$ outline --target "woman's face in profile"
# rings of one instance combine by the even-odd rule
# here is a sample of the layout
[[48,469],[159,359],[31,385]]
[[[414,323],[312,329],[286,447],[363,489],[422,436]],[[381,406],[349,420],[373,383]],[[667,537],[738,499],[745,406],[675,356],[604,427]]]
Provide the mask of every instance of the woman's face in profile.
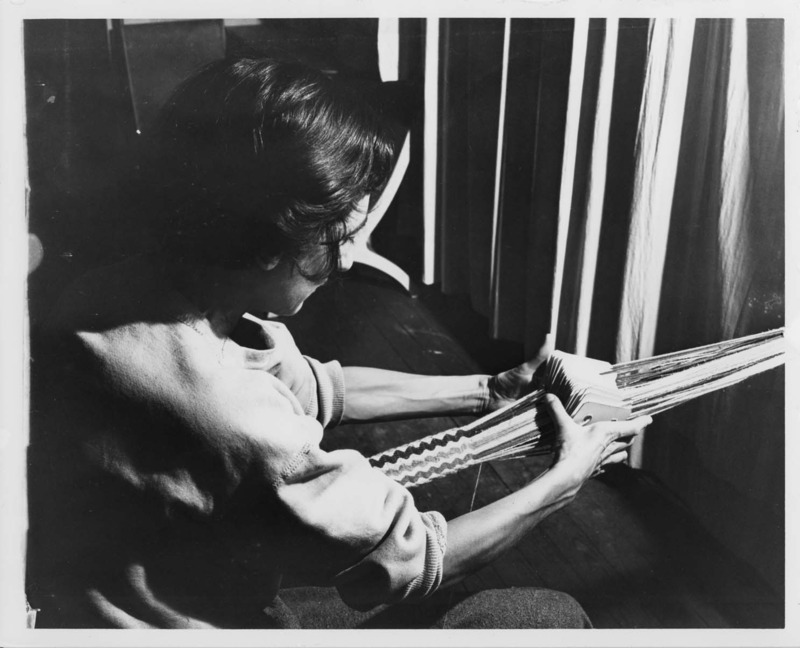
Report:
[[[306,256],[296,261],[288,256],[282,256],[260,284],[256,297],[260,307],[251,311],[255,314],[267,312],[284,316],[292,315],[298,312],[307,298],[318,288],[326,283],[327,279],[319,280],[310,279],[307,275],[313,275],[327,252],[324,245],[319,245],[308,252]],[[355,259],[356,251],[365,244],[367,216],[370,196],[365,196],[347,218],[345,224],[348,235],[340,242],[338,271],[343,272],[349,270]]]

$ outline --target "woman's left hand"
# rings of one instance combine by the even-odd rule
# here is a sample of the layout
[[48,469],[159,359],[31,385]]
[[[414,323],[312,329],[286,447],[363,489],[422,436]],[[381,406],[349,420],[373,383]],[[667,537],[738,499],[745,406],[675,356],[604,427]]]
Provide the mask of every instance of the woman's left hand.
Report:
[[548,333],[544,343],[534,358],[516,367],[491,377],[488,382],[489,398],[486,409],[489,412],[502,408],[532,391],[532,380],[534,372],[549,357],[553,350],[552,336]]

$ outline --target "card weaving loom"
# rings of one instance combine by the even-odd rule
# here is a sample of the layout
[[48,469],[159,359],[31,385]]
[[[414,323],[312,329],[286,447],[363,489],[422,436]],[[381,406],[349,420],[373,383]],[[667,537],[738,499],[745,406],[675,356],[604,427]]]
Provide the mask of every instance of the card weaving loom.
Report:
[[465,426],[444,431],[380,453],[370,457],[370,463],[406,487],[416,486],[482,462],[551,453],[554,449],[555,429],[543,400],[546,392],[556,394],[573,420],[583,424],[605,420],[621,420],[656,414],[703,395],[732,385],[784,363],[784,328],[673,353],[611,365],[605,362],[556,351],[539,368],[534,376],[535,390],[522,398]]

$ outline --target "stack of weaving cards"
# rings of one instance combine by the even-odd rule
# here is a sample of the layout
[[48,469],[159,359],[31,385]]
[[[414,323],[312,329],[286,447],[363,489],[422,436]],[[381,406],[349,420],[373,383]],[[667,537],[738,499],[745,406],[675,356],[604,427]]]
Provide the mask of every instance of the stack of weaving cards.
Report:
[[785,364],[785,348],[784,329],[780,328],[762,333],[645,359],[620,363],[612,367],[615,380],[629,402],[633,416],[656,414],[698,397],[730,386],[754,375]]
[[608,363],[593,359],[555,351],[542,366],[537,377],[544,390],[557,396],[563,404],[567,412],[575,421],[584,424],[602,420],[625,420],[631,417],[630,407],[624,395],[617,384],[612,366]]
[[732,385],[759,373],[782,365],[785,360],[783,328],[767,332],[678,352],[613,365],[601,361],[556,351],[537,369],[532,392],[511,404],[460,428],[445,431],[378,454],[370,458],[371,463],[404,486],[415,486],[485,461],[516,458],[553,452],[557,441],[555,429],[544,402],[545,393],[552,393],[560,399],[569,415],[577,422],[584,425],[600,421],[625,420],[639,416],[656,414],[703,395]]

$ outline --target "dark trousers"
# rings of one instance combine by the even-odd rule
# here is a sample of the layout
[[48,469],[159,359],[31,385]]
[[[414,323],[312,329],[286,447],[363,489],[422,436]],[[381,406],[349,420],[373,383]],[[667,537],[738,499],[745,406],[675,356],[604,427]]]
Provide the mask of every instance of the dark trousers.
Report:
[[282,590],[272,613],[288,620],[291,627],[306,629],[354,629],[358,628],[387,629],[459,629],[590,628],[591,624],[582,607],[569,595],[552,590],[533,588],[512,588],[482,591],[474,594],[456,593],[445,590],[422,602],[380,606],[368,612],[358,612],[346,606],[341,600],[335,590],[329,588],[304,587]]

